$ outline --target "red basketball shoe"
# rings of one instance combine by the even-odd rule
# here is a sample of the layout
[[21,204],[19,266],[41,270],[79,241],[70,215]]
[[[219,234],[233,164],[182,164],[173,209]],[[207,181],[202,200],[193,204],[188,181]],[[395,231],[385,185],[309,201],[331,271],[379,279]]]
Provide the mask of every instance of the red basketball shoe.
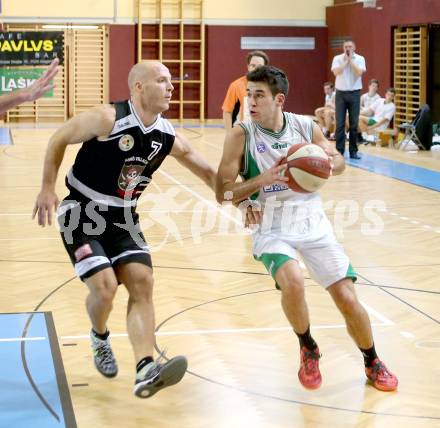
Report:
[[319,360],[321,356],[318,347],[314,351],[310,351],[307,347],[303,346],[300,351],[300,357],[301,359],[300,368],[298,372],[298,377],[302,385],[306,388],[311,389],[315,389],[319,388],[322,382],[321,374],[319,368]]
[[365,367],[365,371],[366,375],[374,387],[382,391],[393,391],[397,389],[398,384],[398,380],[396,376],[388,370],[384,363],[377,358],[376,358],[370,367]]

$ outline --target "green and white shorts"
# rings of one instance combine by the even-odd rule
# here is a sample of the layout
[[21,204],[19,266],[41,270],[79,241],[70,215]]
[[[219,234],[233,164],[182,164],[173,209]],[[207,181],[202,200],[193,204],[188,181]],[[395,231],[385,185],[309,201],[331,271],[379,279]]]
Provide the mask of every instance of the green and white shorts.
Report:
[[312,221],[308,219],[304,220],[302,224],[294,224],[299,233],[286,233],[280,230],[273,230],[263,233],[255,232],[253,236],[253,252],[255,259],[261,261],[274,279],[277,271],[285,262],[292,259],[299,261],[301,256],[312,278],[325,288],[345,278],[350,278],[355,282],[357,277],[343,248],[337,241],[330,222],[323,211],[314,216]]

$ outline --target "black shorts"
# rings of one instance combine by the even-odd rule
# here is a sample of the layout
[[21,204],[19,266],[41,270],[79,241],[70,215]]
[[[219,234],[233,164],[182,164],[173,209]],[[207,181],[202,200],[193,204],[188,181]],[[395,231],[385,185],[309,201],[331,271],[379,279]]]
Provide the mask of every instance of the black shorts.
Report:
[[152,268],[152,263],[149,249],[138,223],[139,217],[133,208],[115,208],[101,205],[89,200],[76,200],[68,197],[62,201],[58,210],[58,222],[63,242],[73,264],[77,275],[83,280],[108,267],[114,267],[119,264],[135,262],[144,264]]

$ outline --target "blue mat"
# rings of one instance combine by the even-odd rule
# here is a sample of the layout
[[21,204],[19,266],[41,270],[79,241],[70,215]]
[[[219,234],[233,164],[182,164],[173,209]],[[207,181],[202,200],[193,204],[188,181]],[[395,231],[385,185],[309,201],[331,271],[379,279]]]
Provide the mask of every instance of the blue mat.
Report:
[[362,159],[356,160],[346,157],[346,163],[351,166],[366,170],[371,172],[392,178],[433,190],[440,191],[440,172],[435,171],[424,168],[411,165],[396,161],[362,153]]
[[0,126],[0,145],[8,145],[12,144],[12,141],[9,128],[1,128]]
[[71,428],[76,427],[74,415],[63,367],[52,317],[50,313],[18,313],[14,314],[0,314],[0,427],[31,428]]

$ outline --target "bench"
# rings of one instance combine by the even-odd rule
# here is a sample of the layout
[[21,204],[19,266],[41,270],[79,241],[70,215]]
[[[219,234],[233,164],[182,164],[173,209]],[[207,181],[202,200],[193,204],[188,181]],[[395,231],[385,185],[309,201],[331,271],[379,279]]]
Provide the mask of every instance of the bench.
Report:
[[392,148],[397,148],[397,139],[398,133],[397,129],[387,129],[385,130],[379,131],[377,145],[380,145],[381,147],[388,146]]

